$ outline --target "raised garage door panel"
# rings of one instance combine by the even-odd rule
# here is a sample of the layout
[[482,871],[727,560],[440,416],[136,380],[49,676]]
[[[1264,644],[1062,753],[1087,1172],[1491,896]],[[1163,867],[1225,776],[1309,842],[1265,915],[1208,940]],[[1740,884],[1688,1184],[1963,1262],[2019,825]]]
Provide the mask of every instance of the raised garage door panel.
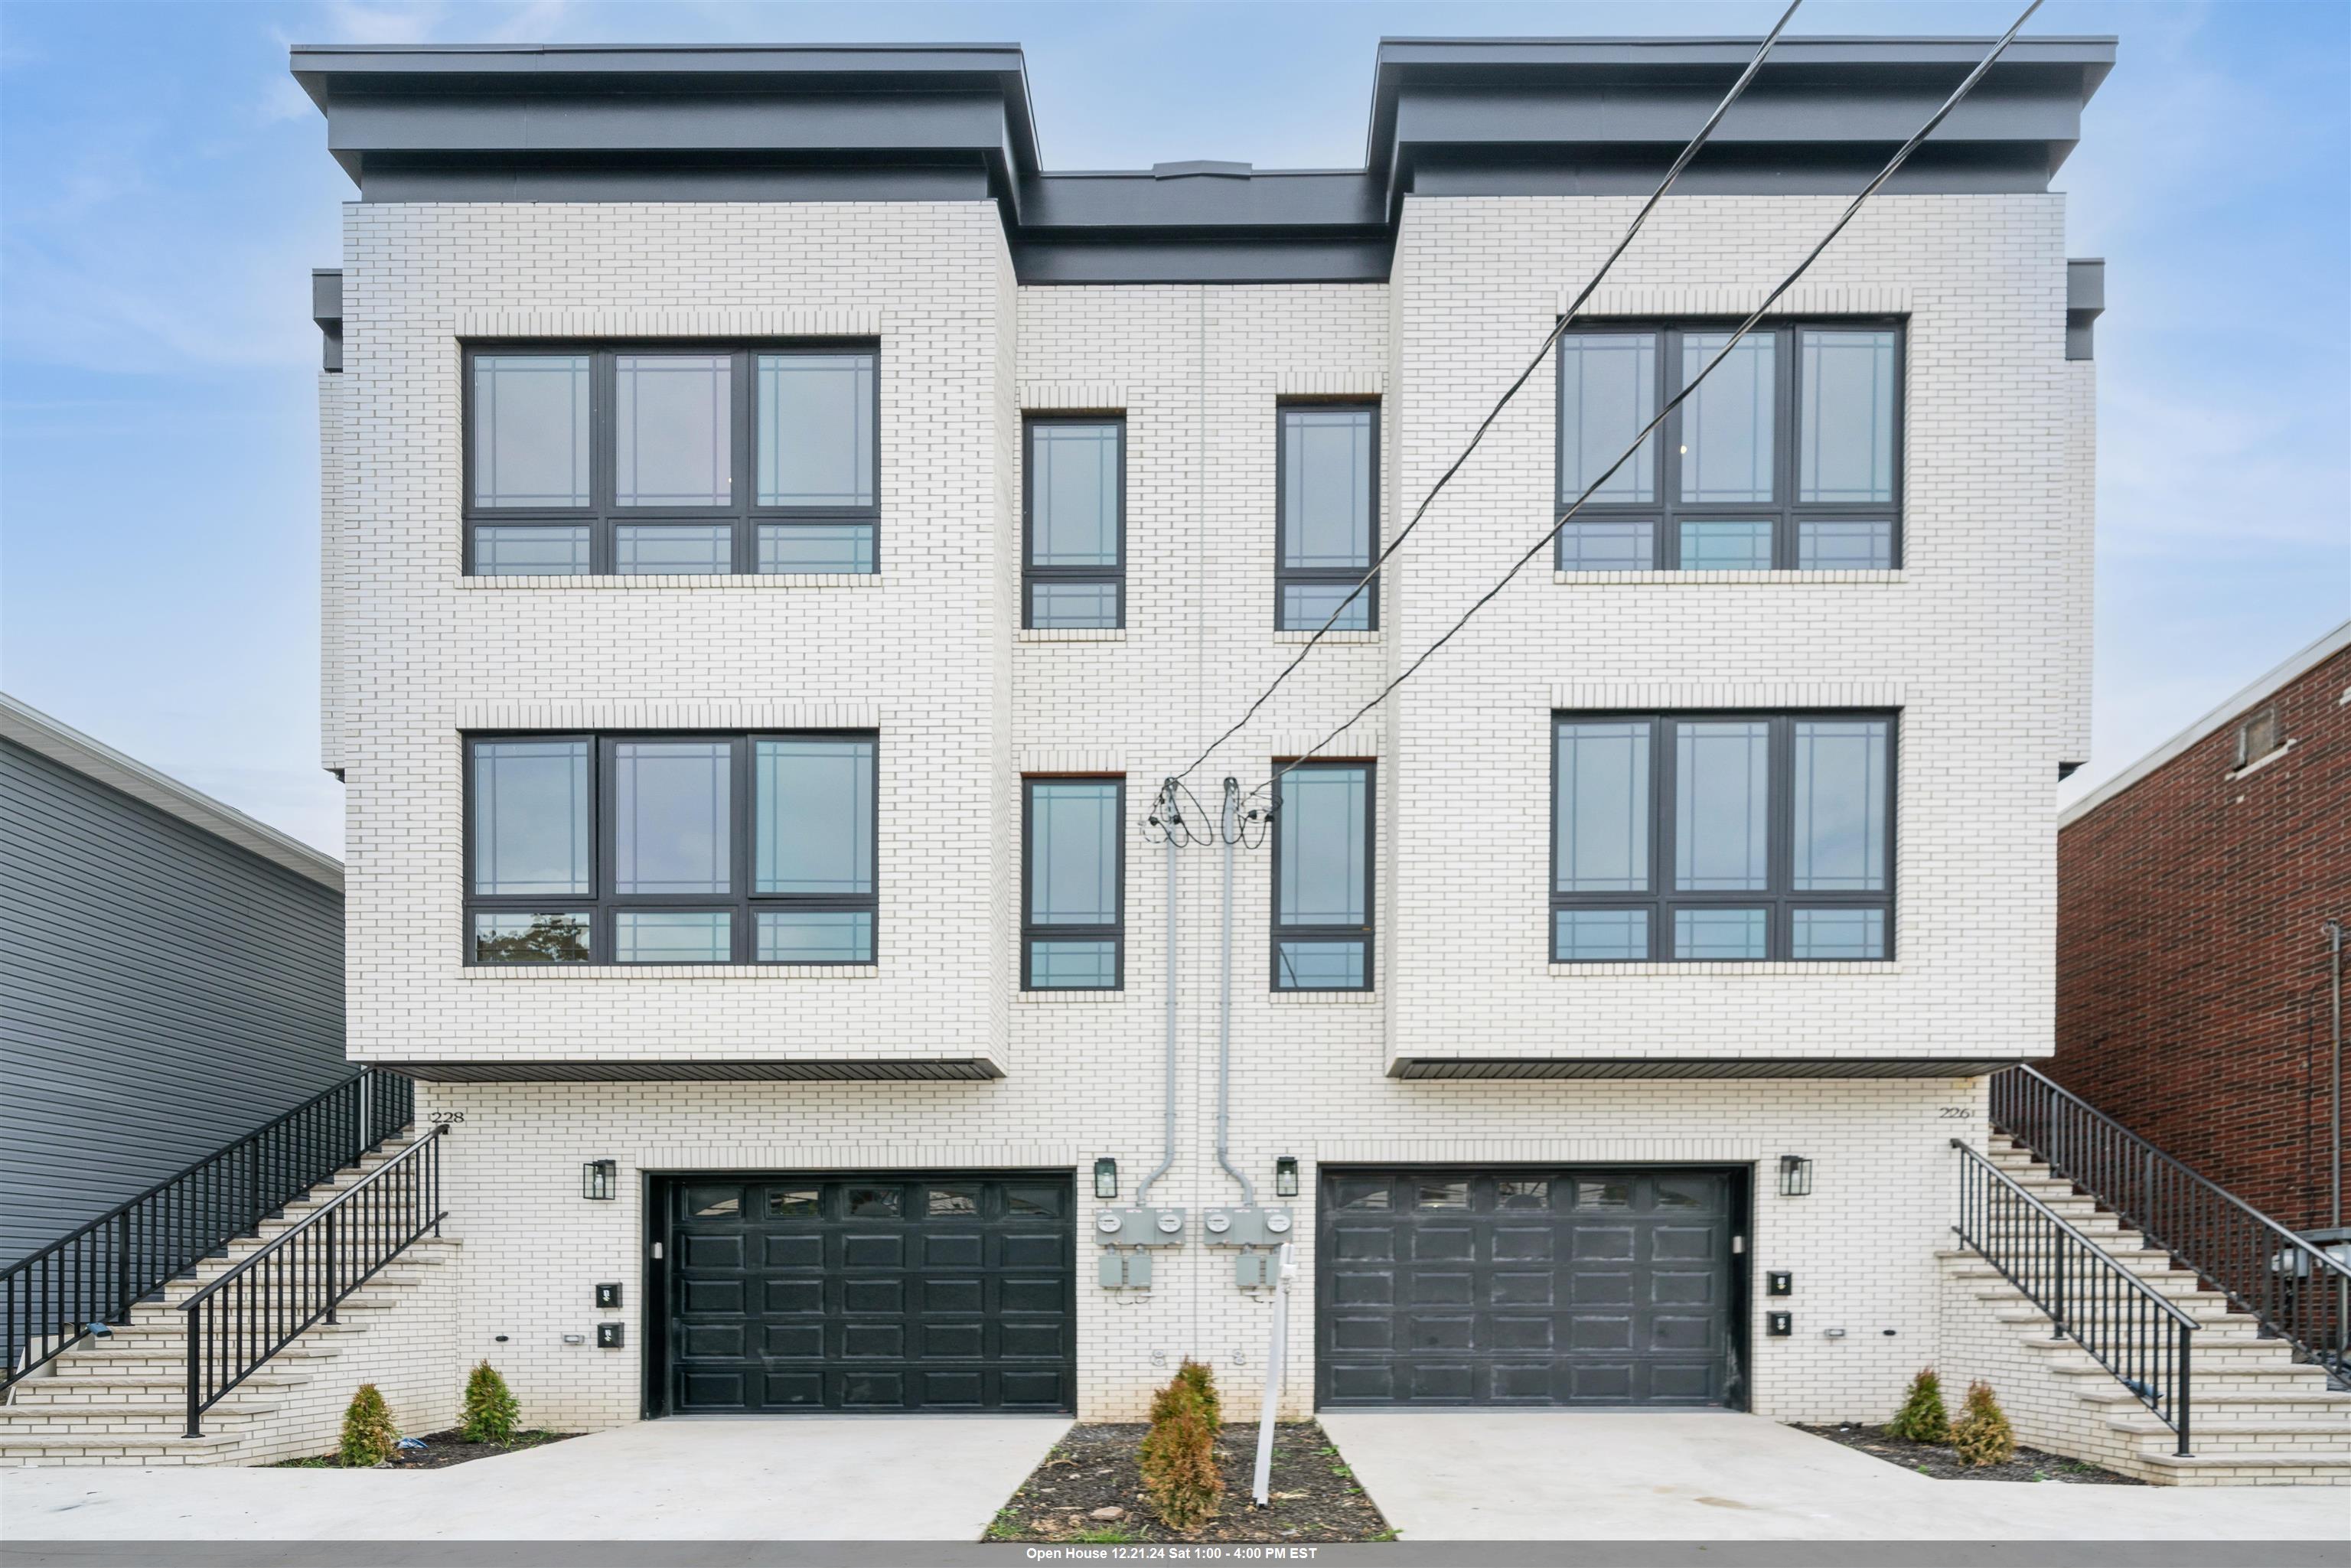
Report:
[[1073,1190],[1066,1175],[831,1175],[676,1177],[666,1191],[671,1243],[667,1333],[669,1409],[679,1414],[824,1410],[1070,1410],[1074,1405]]
[[1719,1406],[1733,1402],[1737,1370],[1733,1316],[1734,1172],[1683,1169],[1334,1170],[1322,1174],[1318,1300],[1318,1400],[1326,1406],[1384,1405],[1594,1405]]

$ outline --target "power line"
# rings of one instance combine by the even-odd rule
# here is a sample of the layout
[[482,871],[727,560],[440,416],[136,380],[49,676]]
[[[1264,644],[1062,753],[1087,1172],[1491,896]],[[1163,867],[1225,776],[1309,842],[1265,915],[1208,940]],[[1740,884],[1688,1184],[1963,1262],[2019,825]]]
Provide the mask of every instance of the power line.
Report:
[[1718,367],[1770,309],[1813,264],[1865,204],[1969,94],[2043,2],[2032,0],[2024,11],[1940,106],[1851,203],[1815,246],[1771,292],[1691,381],[1666,404],[1604,473],[1601,474],[1536,542],[1434,643],[1346,720],[1300,756],[1281,765],[1251,796],[1270,790],[1290,771],[1316,755],[1377,706],[1468,623],[1469,620],[1514,580],[1526,564],[1550,545],[1589,500]]
[[1602,264],[1542,341],[1534,355],[1483,419],[1462,451],[1431,487],[1408,521],[1291,660],[1235,723],[1175,776],[1177,780],[1188,778],[1214,751],[1245,727],[1290,674],[1300,666],[1348,609],[1369,588],[1384,565],[1416,528],[1437,498],[1479,447],[1489,429],[1539,367],[1639,232],[1643,225],[1746,89],[1803,0],[1792,0],[1725,97],[1677,157]]

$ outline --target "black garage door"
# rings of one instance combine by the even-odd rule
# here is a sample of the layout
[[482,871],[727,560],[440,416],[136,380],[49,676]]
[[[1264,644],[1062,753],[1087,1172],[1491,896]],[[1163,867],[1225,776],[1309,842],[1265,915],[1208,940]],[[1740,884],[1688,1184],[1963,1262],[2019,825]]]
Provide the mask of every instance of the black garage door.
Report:
[[1721,1406],[1737,1401],[1732,1233],[1744,1178],[1738,1172],[1677,1169],[1339,1170],[1323,1173],[1321,1197],[1318,1399],[1326,1406],[1410,1404]]
[[668,1409],[676,1414],[822,1410],[1071,1410],[1074,1396],[1073,1201],[1068,1175],[690,1176],[667,1183],[666,1383]]

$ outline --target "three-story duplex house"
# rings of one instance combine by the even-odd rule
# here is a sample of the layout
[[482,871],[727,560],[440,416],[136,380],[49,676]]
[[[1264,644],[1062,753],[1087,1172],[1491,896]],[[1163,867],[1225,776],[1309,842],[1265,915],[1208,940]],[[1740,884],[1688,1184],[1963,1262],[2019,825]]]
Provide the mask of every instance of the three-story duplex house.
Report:
[[[1297,1271],[1282,1408],[1473,1404],[1725,1406],[1794,1420],[1880,1414],[1944,1344],[1953,1136],[1984,1142],[1987,1073],[2052,1048],[2055,779],[2087,750],[2095,264],[2068,260],[2056,170],[2114,54],[2110,40],[2027,39],[1541,558],[1387,699],[1323,744],[1459,618],[1711,354],[1984,50],[1949,40],[1789,40],[1390,566],[1239,731],[1192,765],[1299,653],[1447,467],[1742,65],[1752,41],[1398,41],[1380,48],[1363,169],[1288,173],[1211,162],[1093,174],[1047,170],[1014,47],[309,47],[292,61],[355,185],[339,272],[321,276],[326,763],[348,787],[350,1054],[418,1078],[420,1116],[442,1122],[456,1364],[493,1354],[540,1425],[580,1428],[698,1411],[1033,1409],[1133,1419],[1182,1356],[1213,1362],[1245,1414],[1267,1350],[1269,1259],[1289,1244]],[[1229,856],[1212,829],[1228,776],[1253,816]],[[1154,800],[1185,772],[1176,846]]]

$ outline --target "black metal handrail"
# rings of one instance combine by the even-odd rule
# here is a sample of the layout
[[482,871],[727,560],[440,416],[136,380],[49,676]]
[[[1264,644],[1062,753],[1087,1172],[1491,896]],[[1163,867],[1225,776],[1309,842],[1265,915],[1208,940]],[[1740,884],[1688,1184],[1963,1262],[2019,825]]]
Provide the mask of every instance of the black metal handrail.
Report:
[[2027,1065],[1996,1072],[1991,1080],[1991,1124],[2212,1285],[2236,1308],[2253,1316],[2264,1333],[2289,1341],[2300,1359],[2326,1367],[2338,1381],[2351,1375],[2351,1269]]
[[133,1306],[349,1165],[413,1119],[414,1082],[398,1072],[364,1069],[0,1272],[0,1341],[6,1347],[0,1392],[87,1336],[94,1324],[127,1322]]
[[2178,1455],[2190,1455],[2191,1360],[2197,1321],[1961,1139],[1950,1143],[1961,1156],[1959,1236],[2052,1320],[2052,1338],[2070,1338],[2116,1377],[2176,1433]]
[[319,1322],[336,1322],[338,1306],[426,1232],[437,1235],[442,1218],[439,1143],[447,1127],[436,1126],[189,1297],[181,1305],[186,1329],[185,1434],[200,1437],[202,1414],[298,1336]]

